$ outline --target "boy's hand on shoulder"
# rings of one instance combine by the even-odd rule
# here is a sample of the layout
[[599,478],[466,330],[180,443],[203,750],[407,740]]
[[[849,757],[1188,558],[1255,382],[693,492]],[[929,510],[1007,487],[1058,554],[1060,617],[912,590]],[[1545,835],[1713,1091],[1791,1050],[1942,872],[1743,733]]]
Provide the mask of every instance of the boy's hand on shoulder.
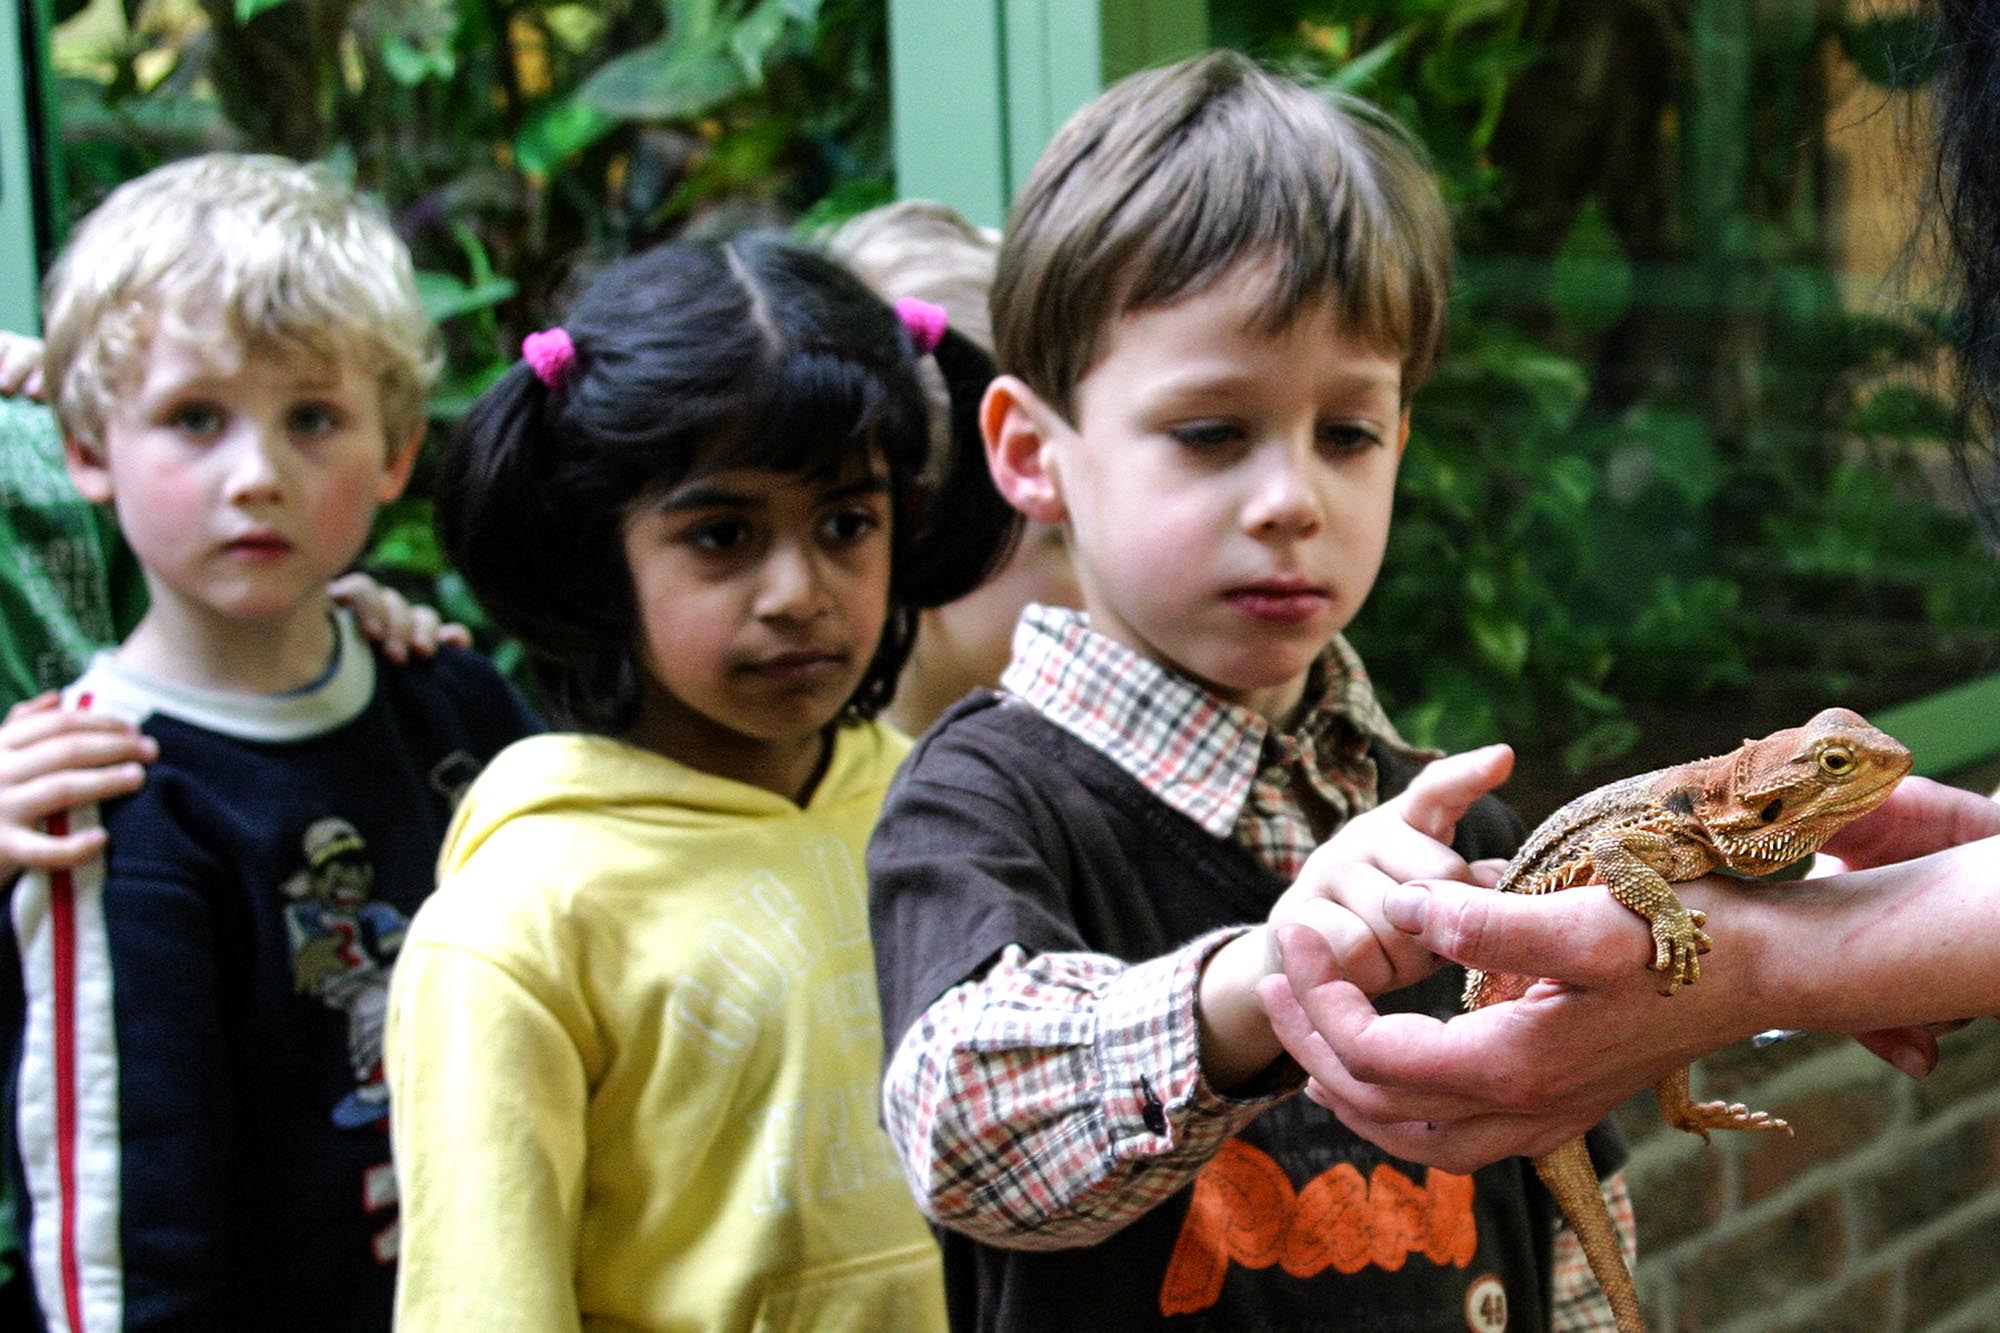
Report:
[[0,882],[9,882],[25,868],[68,869],[84,863],[104,846],[103,829],[94,828],[58,836],[48,833],[41,823],[54,813],[128,794],[144,784],[144,765],[157,757],[157,745],[126,721],[106,714],[63,708],[53,693],[14,705],[0,725]]
[[433,657],[442,645],[470,648],[473,638],[465,625],[444,621],[439,612],[426,605],[416,604],[364,572],[354,571],[335,580],[328,587],[329,595],[352,614],[363,634],[379,645],[392,662],[404,663],[412,651],[423,658]]
[[1383,906],[1391,890],[1413,880],[1456,880],[1490,887],[1497,883],[1503,862],[1468,863],[1451,848],[1456,825],[1475,801],[1507,780],[1513,765],[1513,751],[1503,744],[1441,758],[1424,768],[1401,795],[1349,822],[1310,856],[1296,881],[1271,909],[1270,973],[1281,971],[1275,947],[1275,928],[1292,923],[1309,928],[1327,942],[1342,976],[1370,996],[1418,982],[1435,970],[1440,961],[1387,919]]

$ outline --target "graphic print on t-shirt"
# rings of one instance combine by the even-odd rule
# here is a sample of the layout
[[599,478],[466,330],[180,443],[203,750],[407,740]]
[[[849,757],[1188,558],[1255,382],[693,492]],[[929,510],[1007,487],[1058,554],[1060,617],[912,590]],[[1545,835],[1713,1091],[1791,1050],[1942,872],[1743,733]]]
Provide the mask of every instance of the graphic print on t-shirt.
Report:
[[1350,1275],[1371,1264],[1396,1272],[1415,1254],[1441,1266],[1467,1267],[1477,1250],[1473,1178],[1428,1168],[1420,1186],[1392,1164],[1379,1161],[1365,1179],[1353,1163],[1339,1162],[1296,1190],[1281,1166],[1264,1151],[1237,1138],[1226,1142],[1196,1179],[1190,1205],[1162,1283],[1158,1303],[1162,1316],[1196,1313],[1218,1302],[1231,1262],[1259,1270],[1277,1264],[1294,1277],[1309,1278],[1327,1269]]
[[352,823],[335,815],[312,821],[302,836],[303,866],[279,886],[289,902],[284,912],[297,993],[318,997],[327,1007],[346,1014],[348,1022],[348,1056],[357,1086],[334,1106],[331,1117],[337,1126],[349,1129],[387,1122],[388,1090],[382,1069],[382,1041],[391,966],[410,923],[393,905],[372,898],[374,867],[365,839]]

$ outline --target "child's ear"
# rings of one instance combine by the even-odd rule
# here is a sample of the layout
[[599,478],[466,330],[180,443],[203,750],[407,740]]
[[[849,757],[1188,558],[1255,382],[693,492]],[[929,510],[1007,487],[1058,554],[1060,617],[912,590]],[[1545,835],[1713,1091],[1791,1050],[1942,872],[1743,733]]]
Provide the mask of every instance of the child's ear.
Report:
[[400,451],[393,449],[386,463],[378,488],[378,502],[386,503],[395,499],[400,495],[410,479],[425,433],[425,425],[418,424]]
[[980,427],[985,440],[989,467],[997,488],[1014,508],[1036,522],[1059,525],[1066,517],[1057,470],[1053,464],[1050,442],[1069,428],[1066,422],[1028,386],[1014,375],[999,375],[991,381],[980,404]]
[[1406,407],[1401,414],[1397,430],[1397,451],[1400,456],[1406,449],[1411,434],[1411,411]]
[[109,504],[114,498],[112,480],[101,444],[95,447],[87,445],[72,435],[64,433],[64,450],[66,470],[77,490],[85,499],[97,504]]

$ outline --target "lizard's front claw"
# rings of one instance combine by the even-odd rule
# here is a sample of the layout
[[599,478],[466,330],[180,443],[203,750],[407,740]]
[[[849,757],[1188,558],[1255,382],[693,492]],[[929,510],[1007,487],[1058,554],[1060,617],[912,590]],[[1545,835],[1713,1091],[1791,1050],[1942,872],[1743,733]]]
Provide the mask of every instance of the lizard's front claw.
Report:
[[1654,969],[1667,974],[1661,994],[1674,995],[1682,985],[1694,983],[1700,976],[1699,955],[1711,949],[1712,940],[1700,927],[1705,918],[1700,912],[1684,912],[1672,915],[1663,915],[1652,923],[1655,952]]

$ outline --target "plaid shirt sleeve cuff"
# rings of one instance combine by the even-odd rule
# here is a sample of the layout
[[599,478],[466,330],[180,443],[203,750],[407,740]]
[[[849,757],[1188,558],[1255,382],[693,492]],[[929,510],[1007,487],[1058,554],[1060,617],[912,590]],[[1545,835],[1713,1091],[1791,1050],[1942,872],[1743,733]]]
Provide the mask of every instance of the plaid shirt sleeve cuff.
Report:
[[1104,955],[1072,953],[1029,956],[1010,946],[985,976],[951,989],[928,1009],[900,1042],[884,1078],[884,1118],[920,1207],[935,1220],[991,1243],[1022,1249],[1092,1244],[1184,1188],[1226,1139],[1297,1085],[1248,1100],[1221,1097],[1201,1079],[1194,997],[1200,968],[1238,929],[1202,936],[1168,955],[1130,967]]
[[[1559,1222],[1552,1257],[1552,1294],[1551,1333],[1616,1333],[1616,1321],[1609,1303],[1589,1266],[1580,1241],[1572,1230]],[[1628,1270],[1636,1265],[1636,1229],[1631,1200],[1624,1173],[1619,1171],[1600,1183]]]

